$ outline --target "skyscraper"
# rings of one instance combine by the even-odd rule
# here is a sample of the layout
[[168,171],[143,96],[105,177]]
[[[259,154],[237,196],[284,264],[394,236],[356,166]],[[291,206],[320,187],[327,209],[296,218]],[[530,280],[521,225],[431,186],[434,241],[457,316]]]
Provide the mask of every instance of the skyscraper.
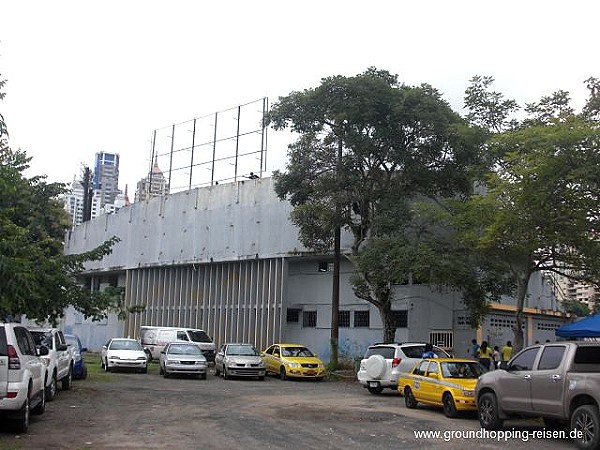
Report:
[[138,182],[135,197],[136,202],[150,199],[152,197],[164,195],[169,193],[169,188],[168,181],[159,167],[156,159],[153,164],[152,168],[147,177],[143,178]]
[[93,185],[94,191],[100,192],[100,206],[102,207],[106,204],[113,204],[119,192],[118,186],[119,170],[119,154],[103,152],[97,152],[95,158]]

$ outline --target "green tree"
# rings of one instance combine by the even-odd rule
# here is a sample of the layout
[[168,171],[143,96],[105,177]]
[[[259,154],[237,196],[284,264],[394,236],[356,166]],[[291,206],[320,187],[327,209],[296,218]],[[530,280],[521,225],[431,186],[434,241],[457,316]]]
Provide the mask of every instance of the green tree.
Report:
[[566,312],[572,314],[579,317],[584,317],[590,315],[590,310],[587,304],[577,300],[565,300],[561,302],[565,311]]
[[[569,105],[568,93],[560,91],[534,104],[527,105],[528,118],[501,128],[488,124],[491,137],[486,146],[495,161],[494,169],[487,178],[485,194],[473,196],[469,201],[470,214],[476,214],[480,219],[467,230],[473,246],[484,258],[498,266],[503,266],[505,275],[512,279],[516,301],[516,324],[514,328],[514,343],[516,350],[523,347],[523,310],[527,300],[527,288],[532,275],[538,272],[555,273],[596,285],[600,280],[600,241],[596,238],[599,225],[600,175],[597,170],[600,160],[600,129],[590,113],[597,94],[591,90],[591,95],[583,114],[576,115]],[[467,97],[467,103],[481,120],[485,108],[475,109]],[[475,100],[476,105],[487,104],[480,100],[484,95]],[[490,112],[489,117],[498,117]],[[485,126],[485,119],[479,122]]]
[[[393,342],[396,329],[392,313],[392,285],[405,280],[405,275],[410,272],[411,259],[404,257],[402,268],[392,267],[391,261],[398,262],[408,241],[406,230],[411,220],[410,201],[418,195],[434,197],[454,195],[471,191],[470,172],[478,160],[480,135],[452,110],[435,89],[428,85],[413,87],[398,83],[397,77],[384,70],[370,69],[354,77],[335,76],[322,79],[318,87],[292,93],[279,99],[270,112],[269,120],[276,129],[288,127],[299,134],[298,140],[289,147],[289,161],[285,173],[275,172],[275,188],[280,198],[289,199],[294,208],[291,219],[299,227],[301,240],[306,247],[322,254],[331,250],[337,225],[350,231],[353,238],[350,254],[346,255],[356,269],[353,279],[354,294],[377,307],[382,320],[385,342]],[[390,242],[399,244],[392,248]]]
[[3,121],[0,128],[0,280],[0,318],[17,317],[25,313],[29,319],[53,322],[62,315],[65,308],[71,304],[88,317],[101,318],[111,309],[119,308],[120,297],[110,291],[93,293],[77,283],[77,277],[84,269],[85,261],[98,260],[110,253],[118,238],[114,237],[89,252],[77,255],[63,255],[64,235],[71,223],[58,196],[66,190],[61,183],[46,183],[44,176],[25,177],[24,173],[29,167],[30,158],[23,152],[10,150],[6,138],[6,128]]

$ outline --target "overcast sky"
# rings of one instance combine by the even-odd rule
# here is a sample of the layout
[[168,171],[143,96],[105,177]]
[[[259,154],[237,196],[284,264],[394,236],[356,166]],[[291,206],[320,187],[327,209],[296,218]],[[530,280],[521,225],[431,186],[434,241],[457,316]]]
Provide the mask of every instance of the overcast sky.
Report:
[[[590,76],[600,77],[598,20],[600,5],[597,1],[434,1],[326,1],[140,1],[0,1],[0,77],[7,80],[0,108],[9,129],[11,146],[32,156],[32,174],[47,174],[49,181],[69,182],[79,175],[82,164],[92,165],[95,152],[104,151],[121,154],[120,189],[128,185],[131,200],[137,181],[147,175],[153,130],[268,96],[271,103],[292,91],[318,86],[321,78],[334,75],[353,76],[372,66],[398,74],[400,81],[413,85],[428,83],[439,89],[455,109],[460,110],[465,89],[472,75],[491,75],[496,79],[495,88],[524,105],[561,88],[570,92],[576,107],[581,107],[587,94],[583,81]],[[287,149],[274,138],[269,140],[267,173],[283,166]]]

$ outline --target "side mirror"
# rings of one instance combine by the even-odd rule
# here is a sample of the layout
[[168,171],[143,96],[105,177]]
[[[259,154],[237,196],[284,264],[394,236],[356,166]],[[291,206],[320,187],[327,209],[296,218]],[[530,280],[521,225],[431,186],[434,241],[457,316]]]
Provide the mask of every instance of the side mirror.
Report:
[[439,379],[439,377],[438,373],[428,373],[428,377],[431,378],[435,379]]
[[87,352],[88,350],[88,348],[87,347],[83,347],[80,351],[80,353]]
[[57,347],[57,351],[66,351],[68,349],[68,345],[66,344],[58,344]]
[[49,348],[43,345],[38,348],[38,356],[45,356],[49,354]]

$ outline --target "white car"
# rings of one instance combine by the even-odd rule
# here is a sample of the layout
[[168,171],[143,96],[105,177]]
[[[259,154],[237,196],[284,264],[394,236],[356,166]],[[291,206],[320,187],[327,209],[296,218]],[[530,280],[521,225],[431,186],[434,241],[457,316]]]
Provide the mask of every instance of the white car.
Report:
[[37,349],[33,338],[28,330],[19,324],[9,323],[0,323],[0,416],[4,422],[4,416],[9,419],[14,431],[22,433],[26,432],[29,426],[30,414],[43,414],[45,410],[45,381],[47,377],[46,365],[40,356],[48,354],[48,348],[44,346]]
[[64,336],[63,332],[55,328],[29,328],[37,347],[44,346],[48,348],[48,354],[43,357],[46,363],[48,372],[48,379],[46,383],[46,401],[53,401],[57,393],[58,383],[60,380],[62,390],[70,390],[72,385],[72,378],[74,359],[74,351],[72,347],[69,347]]
[[108,340],[101,349],[101,364],[106,372],[119,368],[134,369],[143,373],[147,373],[147,356],[139,341],[128,338],[114,338]]
[[[390,344],[376,344],[369,347],[360,363],[360,368],[357,374],[358,381],[373,394],[380,394],[385,388],[389,388],[393,390],[397,389],[399,375],[402,373],[408,373],[413,369],[417,362],[421,361],[425,348],[425,343],[392,343]],[[444,358],[452,357],[443,349],[434,345],[433,350],[437,357]]]
[[202,379],[207,379],[207,373],[208,363],[200,346],[195,343],[189,342],[181,342],[175,341],[167,344],[161,352],[159,360],[160,368],[160,373],[166,378],[174,374],[187,374],[194,375]]
[[259,352],[253,345],[245,343],[227,343],[222,345],[215,357],[215,375],[218,376],[222,373],[225,380],[231,377],[256,377],[260,380],[264,380],[266,369],[262,358]]

